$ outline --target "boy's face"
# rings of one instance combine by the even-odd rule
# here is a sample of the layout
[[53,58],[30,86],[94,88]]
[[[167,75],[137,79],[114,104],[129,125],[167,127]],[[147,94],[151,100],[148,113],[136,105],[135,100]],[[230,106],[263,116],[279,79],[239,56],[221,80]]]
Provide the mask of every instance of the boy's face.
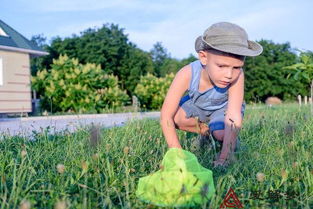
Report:
[[226,55],[221,53],[213,53],[205,51],[200,51],[199,56],[201,62],[205,67],[206,72],[207,72],[209,77],[208,77],[213,84],[220,88],[224,88],[226,87],[233,82],[239,77],[241,71],[244,64],[244,59],[240,59],[235,57]]

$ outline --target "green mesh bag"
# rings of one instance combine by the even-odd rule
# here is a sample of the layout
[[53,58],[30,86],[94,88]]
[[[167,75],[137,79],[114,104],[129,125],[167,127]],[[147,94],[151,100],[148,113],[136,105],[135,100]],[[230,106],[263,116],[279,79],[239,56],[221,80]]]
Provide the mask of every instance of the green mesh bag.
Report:
[[201,166],[198,161],[195,155],[185,150],[176,148],[170,148],[165,155],[162,161],[161,168],[159,171],[139,179],[136,195],[139,199],[145,202],[160,206],[182,207],[193,206],[207,202],[215,192],[215,189],[213,181],[212,171]]

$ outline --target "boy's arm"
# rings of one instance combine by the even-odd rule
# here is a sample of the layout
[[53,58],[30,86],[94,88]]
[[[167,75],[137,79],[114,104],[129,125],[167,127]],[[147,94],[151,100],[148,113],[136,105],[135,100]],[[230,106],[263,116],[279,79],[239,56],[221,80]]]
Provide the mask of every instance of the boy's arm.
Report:
[[219,157],[221,161],[225,161],[229,156],[230,153],[234,152],[236,141],[237,136],[238,132],[241,127],[242,123],[242,116],[241,112],[244,95],[244,74],[242,70],[237,80],[233,83],[229,89],[228,107],[227,110],[225,118],[225,128],[224,133],[223,144],[220,157]]
[[160,122],[164,136],[169,147],[170,148],[181,148],[176,131],[174,120],[174,117],[178,109],[181,98],[188,88],[191,76],[191,68],[190,66],[186,66],[180,70],[176,75],[168,91],[166,96],[162,107],[161,112]]

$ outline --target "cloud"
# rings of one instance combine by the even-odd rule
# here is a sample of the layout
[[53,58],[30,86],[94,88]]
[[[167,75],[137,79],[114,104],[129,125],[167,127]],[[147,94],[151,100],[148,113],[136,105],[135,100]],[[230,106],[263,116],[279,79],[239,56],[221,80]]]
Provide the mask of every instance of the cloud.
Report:
[[221,15],[219,11],[214,8],[218,7],[217,3],[208,4],[204,4],[201,6],[193,6],[194,3],[190,2],[186,3],[180,3],[176,0],[178,7],[172,7],[169,16],[161,21],[151,24],[147,23],[144,30],[136,30],[126,27],[126,32],[129,33],[130,40],[134,42],[141,48],[145,50],[150,50],[157,41],[162,42],[163,46],[177,58],[182,58],[187,56],[191,53],[195,54],[194,47],[194,42],[197,36],[201,35],[207,27],[216,22],[221,21],[227,21],[226,15]]
[[234,18],[230,19],[230,22],[233,22],[241,26],[246,29],[249,35],[252,39],[261,38],[272,38],[268,36],[268,31],[270,30],[277,29],[285,23],[286,19],[288,19],[288,15],[290,15],[290,10],[288,7],[284,7],[276,8],[278,7],[274,8],[268,8],[257,11],[255,11],[245,14],[239,16]]

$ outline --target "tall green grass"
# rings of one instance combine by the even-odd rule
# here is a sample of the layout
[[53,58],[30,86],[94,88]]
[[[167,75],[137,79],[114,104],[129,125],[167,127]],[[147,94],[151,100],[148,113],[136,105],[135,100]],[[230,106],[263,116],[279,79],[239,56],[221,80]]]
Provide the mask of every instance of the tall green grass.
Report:
[[[93,133],[91,138],[89,127],[71,134],[66,131],[57,135],[49,135],[47,131],[37,134],[34,141],[21,137],[5,137],[0,143],[0,209],[7,208],[59,208],[158,208],[152,205],[148,205],[138,200],[135,195],[138,179],[158,170],[161,161],[167,149],[158,120],[131,121],[123,127],[101,130],[101,135]],[[240,133],[242,147],[237,155],[237,161],[229,167],[227,171],[213,170],[216,194],[211,201],[198,208],[219,208],[229,188],[233,188],[244,208],[313,208],[313,119],[308,108],[304,107],[300,109],[295,105],[286,105],[272,108],[262,107],[255,109],[248,108],[245,114],[244,125]],[[208,150],[204,149],[194,152],[203,166],[212,169],[212,162],[215,150]],[[191,144],[196,136],[179,131],[179,135],[183,148],[190,151]],[[265,175],[264,179],[256,179],[257,172]],[[271,196],[273,191],[279,194],[277,199]],[[258,198],[254,195],[258,192]]]

